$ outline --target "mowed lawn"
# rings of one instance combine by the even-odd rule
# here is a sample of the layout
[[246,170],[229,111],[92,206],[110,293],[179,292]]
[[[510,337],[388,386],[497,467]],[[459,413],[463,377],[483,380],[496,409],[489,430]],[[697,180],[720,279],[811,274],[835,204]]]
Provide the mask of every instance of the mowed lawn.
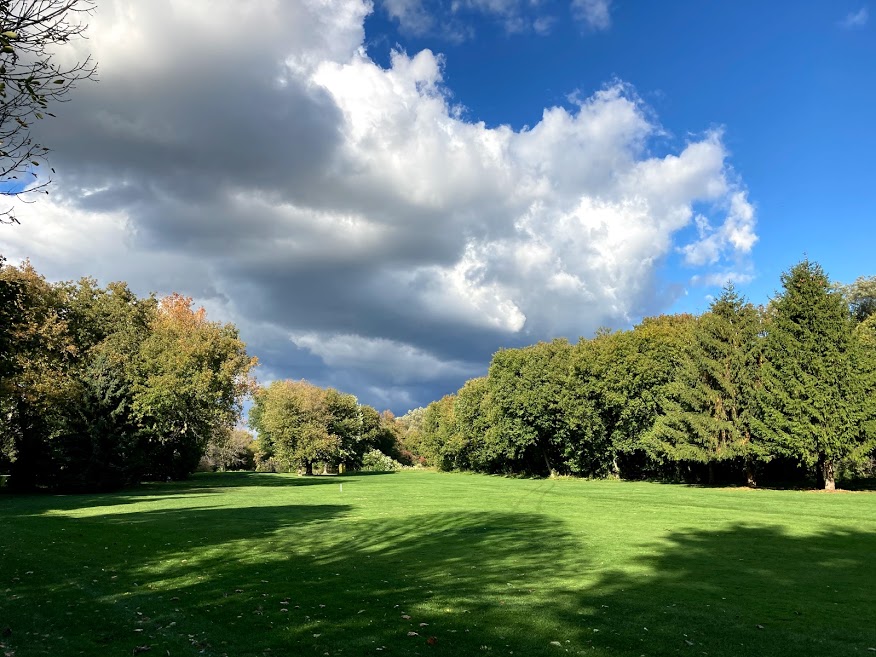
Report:
[[876,655],[876,494],[703,488],[617,481],[527,480],[460,474],[406,472],[393,474],[303,478],[290,475],[248,474],[198,475],[183,484],[155,484],[112,495],[0,496],[0,655],[268,655],[680,655],[773,656]]

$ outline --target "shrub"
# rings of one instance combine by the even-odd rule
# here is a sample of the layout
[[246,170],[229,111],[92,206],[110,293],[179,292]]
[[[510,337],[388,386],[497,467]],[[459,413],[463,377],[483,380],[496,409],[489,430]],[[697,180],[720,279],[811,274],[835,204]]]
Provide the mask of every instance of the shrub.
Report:
[[378,450],[374,449],[367,452],[364,456],[360,470],[367,472],[385,472],[402,470],[404,466],[399,462],[384,454]]

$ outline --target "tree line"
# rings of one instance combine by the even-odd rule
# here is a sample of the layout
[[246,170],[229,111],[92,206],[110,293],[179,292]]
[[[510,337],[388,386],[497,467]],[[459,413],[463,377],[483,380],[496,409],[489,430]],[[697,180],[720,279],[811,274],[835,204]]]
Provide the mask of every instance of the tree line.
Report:
[[336,472],[340,466],[351,469],[360,469],[371,452],[375,451],[388,458],[391,466],[412,465],[414,456],[402,446],[403,426],[390,411],[379,412],[369,405],[359,404],[355,396],[329,388],[322,388],[306,381],[277,380],[255,392],[253,406],[249,413],[249,425],[259,433],[255,448],[256,470],[278,472],[300,471],[305,474],[314,474],[314,464],[322,465],[324,471]]
[[[115,488],[145,480],[184,479],[197,468],[313,473],[315,464],[334,472],[342,464],[351,469],[374,463],[386,468],[412,464],[413,458],[401,445],[402,426],[388,410],[381,413],[350,395],[302,381],[277,381],[260,388],[251,373],[258,360],[248,354],[235,325],[208,321],[205,310],[193,308],[192,299],[179,295],[138,297],[121,281],[102,288],[90,277],[74,282],[50,283],[27,262],[18,267],[5,265],[0,255],[0,474],[7,473],[11,489],[99,490]],[[258,439],[238,427],[245,399],[254,399],[248,422],[258,433]]]
[[[259,388],[250,372],[255,364],[233,325],[211,322],[182,295],[137,297],[123,282],[101,287],[91,278],[51,284],[29,264],[5,266],[0,256],[0,473],[9,472],[11,487],[80,490],[114,488],[143,480],[185,478],[197,467],[284,472],[368,468],[389,469],[415,464],[447,470],[710,481],[815,478],[830,489],[838,476],[873,475],[876,436],[876,278],[863,278],[848,287],[833,286],[819,265],[805,260],[782,276],[783,291],[765,307],[755,307],[729,286],[701,317],[685,314],[648,318],[630,331],[602,331],[573,345],[563,339],[495,353],[486,376],[470,380],[457,392],[398,418],[357,402],[355,396],[302,381],[276,381]],[[248,422],[259,438],[237,428],[245,397],[254,399]]]
[[873,475],[876,444],[876,278],[862,278],[847,287],[833,286],[820,266],[805,259],[782,276],[782,290],[766,307],[756,307],[728,285],[702,316],[684,314],[648,318],[630,331],[602,331],[573,345],[563,339],[495,353],[485,377],[472,379],[456,392],[404,416],[406,448],[436,468],[500,473],[566,474],[593,477],[613,476],[703,481],[734,480],[754,485],[760,477],[783,481],[813,478],[830,490],[839,476]]
[[139,298],[123,283],[112,283],[103,289],[90,277],[76,282],[50,283],[27,262],[19,267],[5,266],[0,258],[0,473],[9,472],[9,486],[18,489],[44,488],[78,490],[114,488],[147,479],[181,479],[191,474],[211,443],[227,444],[240,415],[243,400],[255,385],[249,373],[255,364],[233,325],[209,321],[204,310],[193,308],[191,299],[178,295]]

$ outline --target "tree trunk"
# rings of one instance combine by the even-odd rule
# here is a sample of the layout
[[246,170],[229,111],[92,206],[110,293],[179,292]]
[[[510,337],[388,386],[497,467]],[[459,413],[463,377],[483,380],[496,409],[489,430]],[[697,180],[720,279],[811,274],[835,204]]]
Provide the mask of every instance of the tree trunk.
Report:
[[549,476],[556,477],[558,473],[552,466],[549,459],[548,454],[546,449],[542,449],[542,453],[549,472]]
[[312,476],[313,474],[313,464],[310,460],[305,463],[305,475],[308,476]]
[[833,461],[829,459],[823,459],[820,464],[820,477],[823,484],[824,490],[832,491],[836,489],[835,480],[835,470]]
[[756,479],[755,469],[753,463],[749,460],[745,460],[745,468],[746,480],[747,486],[753,488],[757,486]]
[[708,484],[713,485],[715,481],[714,463],[710,461],[708,464]]

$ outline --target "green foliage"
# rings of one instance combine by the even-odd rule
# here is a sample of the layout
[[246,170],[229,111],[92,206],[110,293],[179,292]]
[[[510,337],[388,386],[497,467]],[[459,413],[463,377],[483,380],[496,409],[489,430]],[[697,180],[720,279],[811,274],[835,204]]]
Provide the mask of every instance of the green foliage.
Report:
[[459,467],[463,462],[464,452],[462,448],[464,444],[457,435],[454,411],[455,395],[448,395],[428,405],[423,413],[419,444],[415,446],[416,453],[424,459],[427,465],[444,470],[451,470],[455,467]]
[[259,434],[257,460],[263,463],[271,463],[266,469],[294,470],[302,466],[307,474],[313,474],[313,464],[319,462],[335,466],[341,463],[356,465],[366,449],[362,436],[362,415],[354,396],[331,389],[323,389],[307,381],[275,381],[255,394],[253,407],[249,415],[250,424]]
[[4,327],[2,339],[8,344],[0,375],[0,466],[11,473],[11,485],[17,488],[45,487],[78,490],[116,487],[145,478],[183,478],[193,471],[213,434],[227,430],[237,422],[242,398],[250,389],[249,371],[256,361],[248,357],[234,327],[207,321],[203,310],[191,310],[191,300],[175,295],[158,302],[152,297],[139,299],[122,283],[113,283],[103,290],[90,278],[74,283],[50,284],[28,264],[0,269],[1,288],[15,292],[15,320]]
[[399,429],[399,440],[401,448],[411,462],[418,465],[427,465],[427,460],[423,453],[423,421],[426,410],[425,406],[409,410],[405,415],[397,419],[397,425]]
[[563,403],[568,375],[571,346],[564,339],[523,348],[501,350],[494,355],[488,372],[486,385],[490,399],[489,410],[489,429],[485,439],[511,463],[524,471],[553,473],[570,470],[569,455],[564,448],[572,443]]
[[2,274],[5,258],[0,254],[0,382],[15,371],[16,367],[15,360],[15,334],[22,317],[21,305],[23,301],[23,292],[21,284],[15,280],[7,278]]
[[61,469],[55,458],[65,431],[65,421],[77,400],[78,388],[71,372],[78,351],[68,333],[60,290],[48,283],[28,262],[20,267],[4,267],[0,272],[0,278],[17,290],[18,315],[7,336],[12,351],[7,357],[7,375],[0,380],[0,439],[11,477],[10,485],[16,488],[31,488],[40,483],[53,483]]
[[411,465],[412,454],[403,446],[402,437],[406,427],[388,410],[380,412],[368,405],[360,405],[359,409],[362,419],[362,438],[358,443],[358,447],[352,452],[345,462],[355,468],[364,454],[364,450],[375,449],[406,465]]
[[389,472],[402,470],[404,466],[393,458],[376,449],[371,449],[364,454],[361,464],[358,469],[364,472]]
[[873,279],[860,279],[843,290],[847,298],[833,290],[818,266],[803,262],[782,279],[787,291],[763,312],[728,287],[703,316],[679,315],[646,318],[631,331],[601,331],[572,347],[563,340],[496,352],[486,377],[469,381],[457,392],[401,418],[403,444],[427,464],[444,470],[601,476],[650,477],[711,481],[714,475],[754,485],[756,473],[771,478],[798,477],[796,462],[830,480],[839,467],[845,477],[876,472],[876,325],[872,311]]
[[467,381],[458,392],[454,401],[453,416],[456,426],[456,451],[458,455],[454,459],[457,468],[469,467],[475,471],[490,472],[501,471],[504,464],[503,451],[500,445],[490,441],[490,416],[492,399],[489,395],[489,384],[485,376]]
[[808,467],[816,467],[817,474],[827,488],[833,488],[837,461],[853,453],[867,439],[863,395],[865,391],[859,372],[859,355],[853,340],[853,323],[842,295],[833,290],[826,275],[817,264],[804,260],[782,276],[783,292],[772,304],[764,348],[766,359],[764,370],[763,420],[759,428],[771,441],[773,450],[799,460]]
[[853,316],[856,322],[863,322],[876,314],[876,276],[860,277],[853,283],[843,288],[842,290],[850,307]]
[[666,384],[664,411],[650,432],[645,435],[643,442],[654,458],[710,464],[722,461],[735,460],[745,463],[749,484],[754,482],[754,461],[768,457],[768,451],[754,431],[757,387],[761,360],[760,319],[757,309],[738,295],[731,285],[714,301],[709,311],[699,318],[693,330],[693,344],[684,353],[682,364],[675,379]]
[[648,317],[632,331],[616,332],[600,331],[593,340],[582,340],[576,346],[572,357],[570,382],[575,420],[589,439],[595,472],[635,477],[662,473],[662,462],[643,440],[667,407],[667,386],[674,381],[690,350],[696,319],[690,315]]
[[209,442],[205,453],[199,465],[199,470],[212,471],[250,471],[255,469],[255,458],[256,448],[254,436],[250,432],[239,429],[228,429],[214,433]]
[[248,374],[257,361],[248,356],[235,326],[207,321],[204,309],[192,310],[191,299],[175,294],[162,300],[148,336],[141,343],[139,353],[134,363],[133,412],[151,446],[147,476],[163,475],[176,479],[185,477],[195,469],[212,435],[233,426],[239,417],[242,398],[250,391],[251,383]]

